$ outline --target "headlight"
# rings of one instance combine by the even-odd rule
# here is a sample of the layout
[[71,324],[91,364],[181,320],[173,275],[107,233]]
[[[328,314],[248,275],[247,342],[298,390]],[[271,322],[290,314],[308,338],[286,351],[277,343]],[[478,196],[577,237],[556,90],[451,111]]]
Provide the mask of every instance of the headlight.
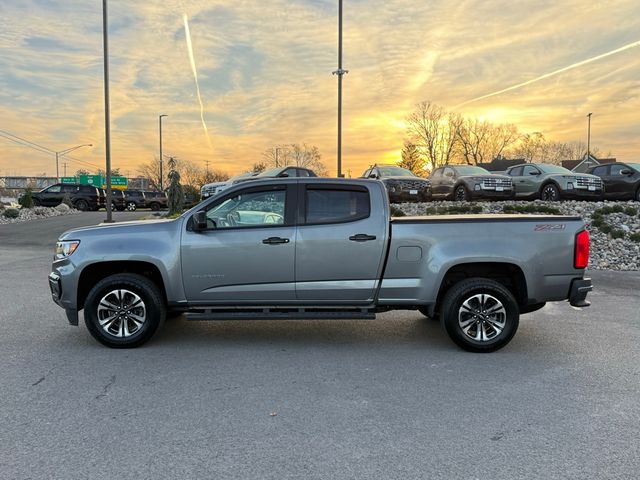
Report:
[[480,191],[481,189],[481,185],[479,184],[475,184],[474,189],[476,191]]
[[574,189],[574,186],[572,182],[568,182],[567,185],[567,189],[569,190]]
[[56,243],[55,254],[55,259],[62,259],[70,256],[75,252],[79,245],[80,241],[75,240],[71,241],[62,241]]

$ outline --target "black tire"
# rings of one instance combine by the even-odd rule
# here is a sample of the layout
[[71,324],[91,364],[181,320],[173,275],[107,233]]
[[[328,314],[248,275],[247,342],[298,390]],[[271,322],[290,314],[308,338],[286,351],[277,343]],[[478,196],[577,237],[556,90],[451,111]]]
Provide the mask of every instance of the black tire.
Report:
[[553,183],[549,183],[544,185],[540,191],[540,199],[546,201],[558,201],[561,199],[560,192],[557,186]]
[[118,210],[116,211],[124,211],[125,209],[125,207],[123,206],[119,206],[115,208]]
[[35,198],[33,198],[33,206],[36,207],[41,206],[41,203],[39,199]]
[[[96,284],[89,293],[85,302],[84,309],[85,324],[93,337],[102,344],[112,348],[131,348],[140,346],[151,338],[166,318],[166,308],[162,293],[156,285],[146,277],[135,274],[123,273],[107,277]],[[117,290],[125,290],[132,294],[137,295],[142,302],[142,306],[130,309],[140,315],[141,307],[145,317],[143,323],[132,333],[126,337],[120,337],[110,333],[101,326],[99,318],[104,314],[98,311],[104,297]],[[125,321],[129,325],[137,326],[134,322],[117,318],[110,323],[114,329]],[[125,310],[132,307],[124,306],[120,315],[126,317]],[[108,318],[118,317],[116,310],[106,309],[115,313]],[[128,302],[126,293],[122,295],[123,303]]]
[[[512,293],[501,284],[493,280],[484,278],[470,278],[459,282],[449,289],[445,295],[441,304],[440,315],[441,324],[451,339],[460,347],[471,352],[486,353],[496,351],[509,343],[517,331],[519,323],[519,307]],[[493,310],[499,306],[503,308],[495,314],[487,313],[486,309]],[[487,299],[483,304],[478,298]],[[500,331],[493,326],[500,325]],[[466,334],[463,328],[467,329]]]
[[437,315],[432,316],[429,314],[429,310],[425,307],[422,307],[418,308],[419,312],[427,319],[432,321],[439,320],[437,316]]
[[85,211],[89,210],[89,206],[87,201],[83,199],[80,199],[76,201],[75,206],[78,210]]
[[467,189],[464,185],[460,185],[455,188],[454,195],[454,200],[457,201],[468,201],[469,199],[469,194]]
[[[636,189],[635,197],[634,197],[636,201],[640,202],[640,187],[638,187],[637,191]],[[35,203],[34,204],[35,206]]]
[[137,208],[137,204],[136,206],[135,202],[127,202],[126,209],[129,211],[135,211]]
[[150,206],[151,210],[154,211],[159,211],[160,209],[160,204],[156,203],[152,203]]

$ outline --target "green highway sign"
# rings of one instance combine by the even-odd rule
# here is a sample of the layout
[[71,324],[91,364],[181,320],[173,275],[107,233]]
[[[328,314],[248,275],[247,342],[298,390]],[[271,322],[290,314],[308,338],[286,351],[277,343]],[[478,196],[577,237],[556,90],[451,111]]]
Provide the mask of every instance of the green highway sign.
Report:
[[73,184],[77,183],[77,181],[76,177],[61,177],[61,183],[66,184]]

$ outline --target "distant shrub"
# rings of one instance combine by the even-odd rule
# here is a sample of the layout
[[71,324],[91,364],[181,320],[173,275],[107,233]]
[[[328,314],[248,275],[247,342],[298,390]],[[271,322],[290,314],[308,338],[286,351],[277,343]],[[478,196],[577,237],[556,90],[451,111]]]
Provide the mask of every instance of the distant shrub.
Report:
[[15,208],[6,208],[3,213],[3,214],[6,218],[10,218],[13,219],[18,218],[19,214],[19,210]]
[[616,239],[623,238],[625,237],[625,233],[624,230],[620,229],[612,229],[610,233],[612,238]]
[[632,241],[640,243],[640,232],[634,232],[636,233],[632,233],[629,237]]
[[634,216],[638,214],[638,210],[636,208],[632,207],[627,207],[626,209],[625,207],[624,213],[629,216]]
[[33,199],[32,192],[31,188],[27,187],[25,190],[24,194],[20,197],[19,202],[20,205],[24,208],[32,208],[33,206]]
[[506,205],[502,208],[504,213],[520,213],[539,214],[543,214],[560,215],[561,213],[558,208],[549,206],[532,204],[526,205]]
[[394,217],[403,217],[407,215],[400,209],[392,205],[390,208],[391,210],[391,216]]

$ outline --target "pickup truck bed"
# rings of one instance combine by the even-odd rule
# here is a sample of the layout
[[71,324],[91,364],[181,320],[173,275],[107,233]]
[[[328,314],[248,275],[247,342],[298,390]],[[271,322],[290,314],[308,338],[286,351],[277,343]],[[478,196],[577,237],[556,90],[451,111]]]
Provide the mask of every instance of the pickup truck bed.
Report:
[[519,315],[542,308],[547,301],[569,300],[573,306],[587,306],[586,296],[592,283],[583,277],[588,260],[589,237],[579,216],[475,215],[391,218],[386,191],[381,181],[364,180],[293,178],[250,182],[233,187],[209,198],[176,220],[96,226],[67,232],[60,237],[49,280],[54,301],[65,309],[70,323],[78,324],[78,311],[84,309],[85,324],[97,340],[111,347],[139,346],[150,338],[168,313],[185,313],[192,319],[374,318],[376,312],[398,309],[418,309],[429,317],[439,318],[454,342],[470,351],[493,351],[506,345],[517,330]]

